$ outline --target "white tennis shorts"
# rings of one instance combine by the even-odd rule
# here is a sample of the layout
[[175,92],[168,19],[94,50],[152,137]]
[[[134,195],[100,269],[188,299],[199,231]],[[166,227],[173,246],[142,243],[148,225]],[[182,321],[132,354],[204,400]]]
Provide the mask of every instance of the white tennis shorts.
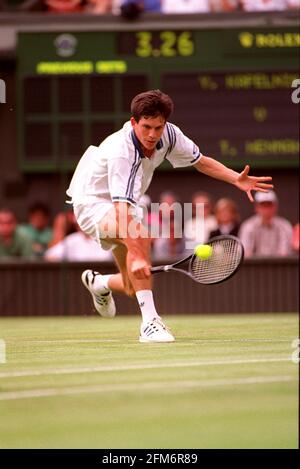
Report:
[[[109,202],[98,202],[84,205],[82,204],[74,204],[73,208],[76,220],[80,228],[84,232],[100,244],[101,247],[106,250],[114,249],[117,245],[108,239],[107,234],[101,233],[100,222],[109,211],[114,208],[114,204]],[[131,206],[131,213],[138,221],[142,221],[142,211],[141,207],[135,207]]]

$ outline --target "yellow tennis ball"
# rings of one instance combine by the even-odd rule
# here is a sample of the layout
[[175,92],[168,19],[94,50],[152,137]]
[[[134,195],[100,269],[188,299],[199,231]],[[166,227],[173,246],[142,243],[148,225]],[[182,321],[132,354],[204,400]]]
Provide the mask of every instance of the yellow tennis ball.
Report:
[[203,260],[206,260],[210,258],[212,254],[212,247],[209,245],[202,245],[200,244],[196,246],[194,250],[194,254],[198,257]]

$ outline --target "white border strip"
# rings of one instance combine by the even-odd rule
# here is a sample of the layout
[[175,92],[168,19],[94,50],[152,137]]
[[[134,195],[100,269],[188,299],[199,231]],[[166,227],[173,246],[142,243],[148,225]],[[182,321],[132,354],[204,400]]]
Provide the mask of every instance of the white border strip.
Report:
[[168,393],[173,392],[177,392],[188,389],[198,389],[210,387],[232,386],[247,385],[281,383],[286,382],[299,381],[295,377],[284,375],[286,376],[280,376],[260,377],[262,376],[241,378],[236,379],[208,380],[180,381],[155,382],[141,383],[132,383],[116,385],[107,384],[90,386],[41,389],[36,389],[23,391],[5,392],[0,395],[0,401],[16,400],[30,398],[50,397],[74,395],[85,394],[91,394],[121,392],[134,392],[157,391],[161,392],[165,391]]
[[219,365],[224,366],[228,365],[245,364],[287,362],[292,362],[290,357],[283,358],[279,357],[274,357],[272,358],[268,358],[224,360],[209,361],[187,362],[175,362],[153,363],[147,363],[127,365],[121,365],[85,367],[48,368],[36,370],[18,370],[14,371],[0,372],[0,378],[29,377],[51,375],[76,374],[85,373],[110,372],[115,372],[134,370],[169,368],[180,368],[210,366],[215,366]]
[[2,339],[0,339],[0,364],[5,364],[6,362],[6,342]]

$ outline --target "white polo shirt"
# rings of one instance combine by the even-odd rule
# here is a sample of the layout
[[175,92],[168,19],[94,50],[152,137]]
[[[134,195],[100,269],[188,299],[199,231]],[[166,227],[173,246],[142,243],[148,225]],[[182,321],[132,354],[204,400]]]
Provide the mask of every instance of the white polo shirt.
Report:
[[178,127],[170,123],[166,123],[163,133],[151,158],[144,156],[130,121],[124,124],[123,128],[106,138],[98,147],[90,146],[79,161],[67,192],[74,206],[74,210],[77,220],[84,231],[91,233],[93,224],[99,222],[115,201],[124,201],[134,206],[138,205],[140,197],[145,193],[151,182],[154,171],[166,158],[174,168],[185,167],[195,164],[202,156],[198,148],[193,141],[186,137]]
[[201,155],[198,147],[187,137],[182,132],[177,126],[167,123],[161,138],[151,159],[144,156],[130,122],[126,122],[122,129],[107,137],[98,147],[90,146],[84,154],[78,164],[66,194],[71,198],[71,202],[75,204],[82,204],[102,202],[126,201],[131,204],[135,205],[146,191],[150,184],[154,171],[166,158],[174,168],[190,166],[194,164],[200,159]]

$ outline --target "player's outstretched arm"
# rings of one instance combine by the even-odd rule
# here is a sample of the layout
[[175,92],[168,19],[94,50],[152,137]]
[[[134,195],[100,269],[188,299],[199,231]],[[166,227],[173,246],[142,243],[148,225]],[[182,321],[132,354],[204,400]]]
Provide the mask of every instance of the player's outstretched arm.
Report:
[[200,158],[199,162],[194,165],[197,170],[209,176],[229,183],[234,185],[241,190],[247,193],[249,200],[253,202],[252,190],[266,192],[273,188],[273,185],[267,182],[272,180],[272,177],[257,177],[248,175],[250,169],[250,165],[246,165],[242,172],[239,173],[227,167],[213,158],[204,155]]

